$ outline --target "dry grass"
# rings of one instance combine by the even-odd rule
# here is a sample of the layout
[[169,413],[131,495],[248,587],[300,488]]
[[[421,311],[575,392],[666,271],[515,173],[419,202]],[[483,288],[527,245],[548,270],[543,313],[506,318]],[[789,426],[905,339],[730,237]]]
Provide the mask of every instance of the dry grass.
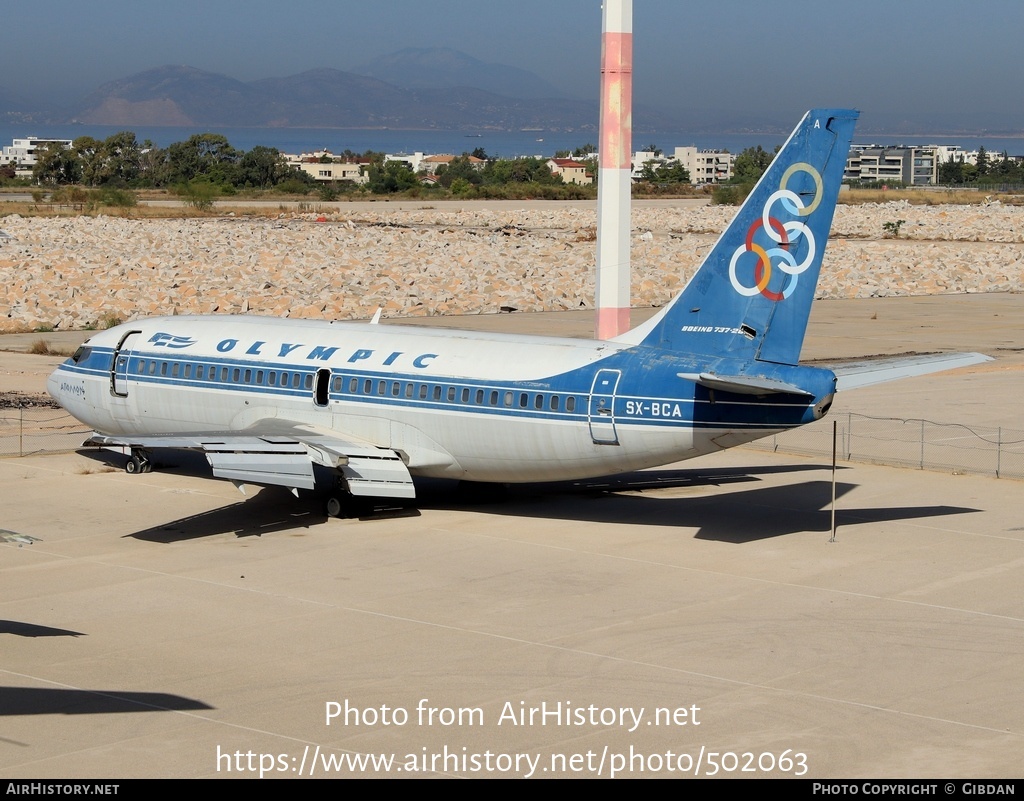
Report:
[[847,205],[856,205],[872,203],[884,203],[896,201],[905,201],[913,205],[982,205],[997,200],[1004,205],[1024,205],[1024,196],[1011,194],[989,193],[982,189],[975,191],[937,189],[933,190],[911,189],[889,190],[884,191],[877,189],[851,189],[840,194],[839,203]]
[[83,465],[76,470],[77,475],[88,475],[108,473],[116,472],[116,468],[106,465]]
[[65,348],[53,346],[42,337],[32,343],[29,347],[27,353],[35,355],[58,356],[68,357],[72,355],[77,348]]

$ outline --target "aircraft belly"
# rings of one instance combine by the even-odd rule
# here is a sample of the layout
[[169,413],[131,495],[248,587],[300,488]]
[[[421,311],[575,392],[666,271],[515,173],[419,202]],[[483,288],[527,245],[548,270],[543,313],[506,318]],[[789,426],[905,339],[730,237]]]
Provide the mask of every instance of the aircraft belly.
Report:
[[410,470],[417,475],[436,477],[460,477],[477,481],[518,482],[583,478],[648,467],[697,455],[693,450],[693,433],[688,427],[622,426],[619,445],[598,444],[593,441],[586,419],[557,421],[487,415],[461,415],[457,417],[438,414],[421,413],[415,424],[425,436],[444,441],[449,447],[455,465],[410,464]]

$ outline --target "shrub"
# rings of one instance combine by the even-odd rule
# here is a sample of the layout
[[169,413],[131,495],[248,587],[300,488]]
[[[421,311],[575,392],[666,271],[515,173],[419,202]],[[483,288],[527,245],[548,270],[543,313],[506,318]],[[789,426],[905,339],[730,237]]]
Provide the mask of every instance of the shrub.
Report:
[[175,187],[175,192],[184,199],[185,204],[199,210],[208,210],[213,207],[215,199],[219,193],[218,187],[205,179],[198,179],[193,181],[187,181]]

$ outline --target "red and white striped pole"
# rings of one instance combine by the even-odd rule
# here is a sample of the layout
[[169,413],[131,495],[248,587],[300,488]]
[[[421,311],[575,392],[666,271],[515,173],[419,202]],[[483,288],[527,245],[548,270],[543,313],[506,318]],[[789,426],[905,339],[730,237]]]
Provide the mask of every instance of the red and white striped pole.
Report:
[[609,339],[627,331],[630,326],[630,230],[632,61],[632,0],[603,0],[598,206],[597,226],[596,339]]

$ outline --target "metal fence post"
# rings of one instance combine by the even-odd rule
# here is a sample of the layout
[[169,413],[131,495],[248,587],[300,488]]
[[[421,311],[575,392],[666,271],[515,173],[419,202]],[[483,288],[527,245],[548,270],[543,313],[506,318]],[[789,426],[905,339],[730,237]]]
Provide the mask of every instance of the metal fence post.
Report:
[[1000,477],[1001,463],[1001,425],[997,429],[997,450],[996,469],[995,474],[998,479]]
[[19,458],[24,457],[24,448],[23,444],[24,432],[24,407],[19,405]]
[[924,468],[925,435],[925,422],[922,418],[921,422],[920,441],[920,470]]

